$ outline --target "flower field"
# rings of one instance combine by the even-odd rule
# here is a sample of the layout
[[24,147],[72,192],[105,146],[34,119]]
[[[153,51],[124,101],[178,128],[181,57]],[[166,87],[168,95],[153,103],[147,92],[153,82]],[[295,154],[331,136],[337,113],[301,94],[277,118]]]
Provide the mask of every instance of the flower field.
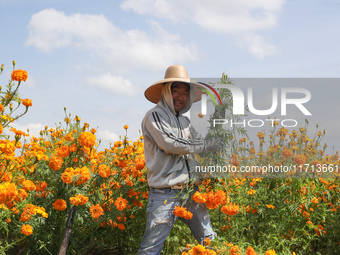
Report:
[[[45,127],[38,138],[11,127],[11,123],[25,114],[32,105],[32,100],[18,97],[19,87],[29,78],[26,71],[15,68],[13,62],[13,72],[6,89],[2,86],[0,102],[1,117],[0,122],[0,254],[136,254],[145,228],[145,212],[148,201],[148,191],[143,150],[143,136],[133,142],[128,139],[128,126],[122,127],[122,139],[113,143],[109,148],[99,150],[96,130],[77,116],[72,116],[65,111],[65,118],[57,127]],[[205,239],[205,245],[197,244],[187,227],[178,221],[164,245],[164,254],[239,254],[243,255],[266,254],[340,254],[340,229],[338,225],[340,218],[340,182],[338,178],[339,155],[338,151],[326,154],[326,146],[321,146],[320,142],[325,132],[318,131],[312,139],[308,135],[307,121],[305,126],[291,132],[276,126],[266,134],[258,133],[258,148],[246,136],[238,138],[228,133],[224,134],[227,146],[235,148],[228,156],[228,163],[238,169],[246,165],[296,165],[298,170],[282,179],[267,175],[255,176],[246,173],[242,176],[223,176],[205,179],[200,186],[200,191],[193,194],[192,198],[199,203],[205,203],[210,211],[211,222],[219,237],[213,240]],[[175,215],[190,219],[191,213],[182,207],[175,207]],[[307,176],[311,168],[315,171]]]

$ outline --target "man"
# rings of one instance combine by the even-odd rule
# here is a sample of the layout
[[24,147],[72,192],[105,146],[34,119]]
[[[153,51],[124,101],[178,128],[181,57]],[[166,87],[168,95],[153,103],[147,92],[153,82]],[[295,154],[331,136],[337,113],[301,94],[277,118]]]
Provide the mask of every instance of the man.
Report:
[[[216,234],[212,228],[206,204],[199,204],[191,199],[191,195],[183,201],[183,197],[187,188],[198,185],[200,181],[192,170],[195,164],[194,154],[210,151],[217,151],[221,149],[223,142],[219,139],[212,139],[205,141],[195,130],[191,125],[189,118],[182,115],[190,109],[193,102],[199,101],[201,97],[201,90],[197,88],[198,84],[191,83],[185,68],[179,65],[169,66],[166,71],[164,79],[151,85],[145,92],[145,98],[157,105],[147,112],[142,123],[142,129],[144,140],[144,149],[146,165],[148,172],[147,178],[149,187],[149,200],[147,210],[147,222],[145,231],[138,254],[160,254],[164,243],[178,217],[173,213],[176,206],[186,207],[194,216],[190,219],[178,218],[187,224],[197,241],[202,245],[206,237],[213,239]],[[198,186],[193,188],[198,191]]]

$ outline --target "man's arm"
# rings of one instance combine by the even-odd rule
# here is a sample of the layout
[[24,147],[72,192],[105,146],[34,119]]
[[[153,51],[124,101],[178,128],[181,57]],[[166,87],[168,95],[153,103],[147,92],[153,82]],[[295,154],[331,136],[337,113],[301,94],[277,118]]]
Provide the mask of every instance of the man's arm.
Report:
[[155,112],[150,113],[145,121],[144,126],[145,129],[150,135],[159,148],[169,154],[174,154],[181,155],[195,153],[200,153],[204,151],[204,140],[200,137],[188,140],[183,138],[177,137],[174,133],[170,125],[164,117],[159,112],[153,111]]

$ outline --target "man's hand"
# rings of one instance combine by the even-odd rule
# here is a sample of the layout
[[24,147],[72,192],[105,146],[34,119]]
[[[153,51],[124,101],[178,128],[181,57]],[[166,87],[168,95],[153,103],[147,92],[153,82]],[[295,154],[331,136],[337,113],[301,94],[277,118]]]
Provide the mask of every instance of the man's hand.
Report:
[[216,137],[218,138],[213,138],[206,140],[205,141],[205,146],[204,151],[207,152],[216,152],[220,151],[223,145],[223,141],[221,137]]

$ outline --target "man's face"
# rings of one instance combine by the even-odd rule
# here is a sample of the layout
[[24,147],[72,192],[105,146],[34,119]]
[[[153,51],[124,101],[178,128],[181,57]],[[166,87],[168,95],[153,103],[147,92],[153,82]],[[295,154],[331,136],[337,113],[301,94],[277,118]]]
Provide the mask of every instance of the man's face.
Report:
[[183,83],[178,83],[171,87],[171,91],[173,99],[174,108],[177,114],[184,106],[185,106],[189,97],[190,91],[189,87],[187,84]]

